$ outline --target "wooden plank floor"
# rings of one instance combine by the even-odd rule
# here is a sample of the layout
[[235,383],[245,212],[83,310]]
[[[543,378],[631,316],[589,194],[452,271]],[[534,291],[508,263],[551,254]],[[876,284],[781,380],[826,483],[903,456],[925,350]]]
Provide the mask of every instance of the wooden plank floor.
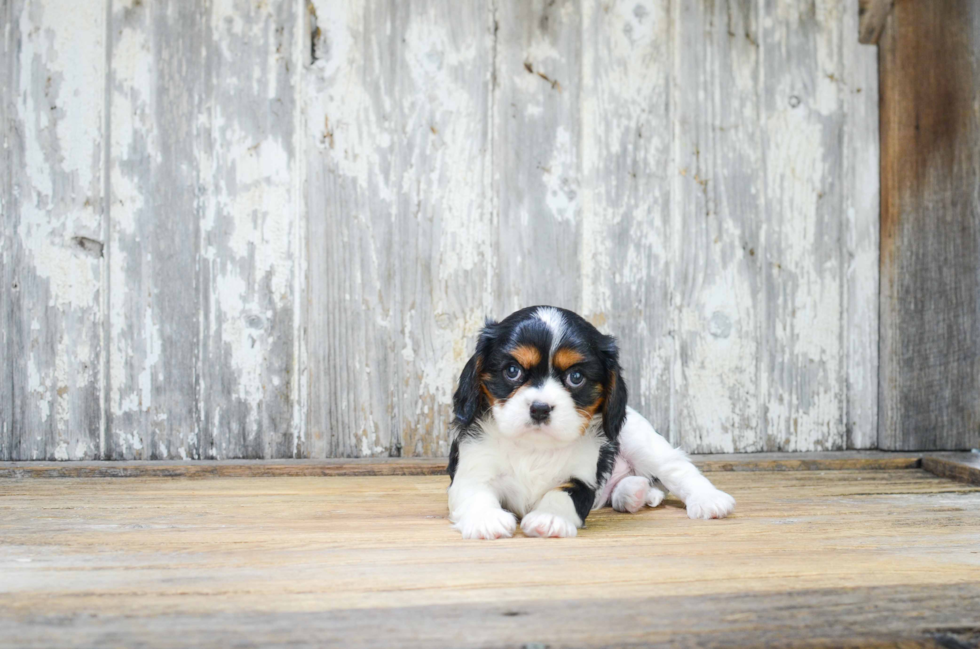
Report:
[[558,647],[660,644],[691,646],[811,645],[816,646],[973,646],[980,637],[980,488],[913,469],[865,471],[717,472],[710,477],[739,500],[735,517],[721,521],[690,521],[677,500],[632,516],[602,509],[576,539],[546,540],[519,537],[493,542],[462,541],[446,524],[446,477],[262,477],[203,480],[156,478],[102,479],[0,479],[0,646],[215,646],[458,647],[499,646]]

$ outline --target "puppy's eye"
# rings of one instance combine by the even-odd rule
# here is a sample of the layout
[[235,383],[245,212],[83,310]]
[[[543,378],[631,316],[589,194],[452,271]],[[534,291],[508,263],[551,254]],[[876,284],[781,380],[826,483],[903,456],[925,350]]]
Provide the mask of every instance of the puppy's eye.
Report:
[[523,374],[522,370],[517,364],[511,363],[505,368],[504,373],[504,377],[508,380],[512,382],[516,382],[520,380]]
[[567,374],[565,378],[566,385],[571,388],[577,388],[582,386],[585,381],[585,378],[582,372],[575,370]]

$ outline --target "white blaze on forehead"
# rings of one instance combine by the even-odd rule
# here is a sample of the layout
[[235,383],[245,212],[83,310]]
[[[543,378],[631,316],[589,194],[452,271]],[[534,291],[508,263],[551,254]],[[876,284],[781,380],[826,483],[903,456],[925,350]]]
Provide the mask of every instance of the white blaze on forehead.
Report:
[[552,365],[552,359],[565,332],[566,324],[563,314],[554,307],[540,307],[535,313],[536,317],[547,325],[552,334],[551,348],[549,354],[549,370]]
[[575,403],[570,401],[570,396],[561,383],[552,377],[548,377],[543,384],[538,387],[530,387],[525,389],[525,398],[529,404],[535,401],[542,401],[554,407],[563,402],[567,396],[570,404],[573,408]]

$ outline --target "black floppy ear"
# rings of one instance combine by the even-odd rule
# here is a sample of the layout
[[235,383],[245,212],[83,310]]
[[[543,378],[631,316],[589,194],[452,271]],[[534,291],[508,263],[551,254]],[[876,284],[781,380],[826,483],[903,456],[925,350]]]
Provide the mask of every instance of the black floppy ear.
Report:
[[600,346],[600,354],[606,366],[607,377],[602,412],[604,433],[609,440],[615,440],[625,422],[628,392],[618,361],[619,352],[615,339],[610,336],[603,336]]
[[496,323],[488,318],[478,339],[475,353],[466,364],[459,378],[458,385],[453,397],[454,413],[457,425],[465,428],[471,425],[477,416],[489,407],[486,397],[481,388],[481,375],[485,367],[485,362],[492,348],[496,330]]

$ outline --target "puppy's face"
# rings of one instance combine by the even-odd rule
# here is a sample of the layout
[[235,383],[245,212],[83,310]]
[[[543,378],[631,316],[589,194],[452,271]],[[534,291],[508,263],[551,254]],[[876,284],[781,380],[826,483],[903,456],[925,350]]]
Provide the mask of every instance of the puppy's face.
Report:
[[478,416],[491,413],[501,434],[509,438],[520,438],[536,444],[555,445],[567,444],[585,435],[593,422],[603,422],[602,430],[610,437],[615,437],[625,415],[626,390],[619,374],[618,356],[613,339],[598,332],[591,324],[572,312],[551,307],[534,307],[516,312],[498,324],[489,322],[481,334],[476,353],[464,369],[454,401],[459,424],[468,425]]

